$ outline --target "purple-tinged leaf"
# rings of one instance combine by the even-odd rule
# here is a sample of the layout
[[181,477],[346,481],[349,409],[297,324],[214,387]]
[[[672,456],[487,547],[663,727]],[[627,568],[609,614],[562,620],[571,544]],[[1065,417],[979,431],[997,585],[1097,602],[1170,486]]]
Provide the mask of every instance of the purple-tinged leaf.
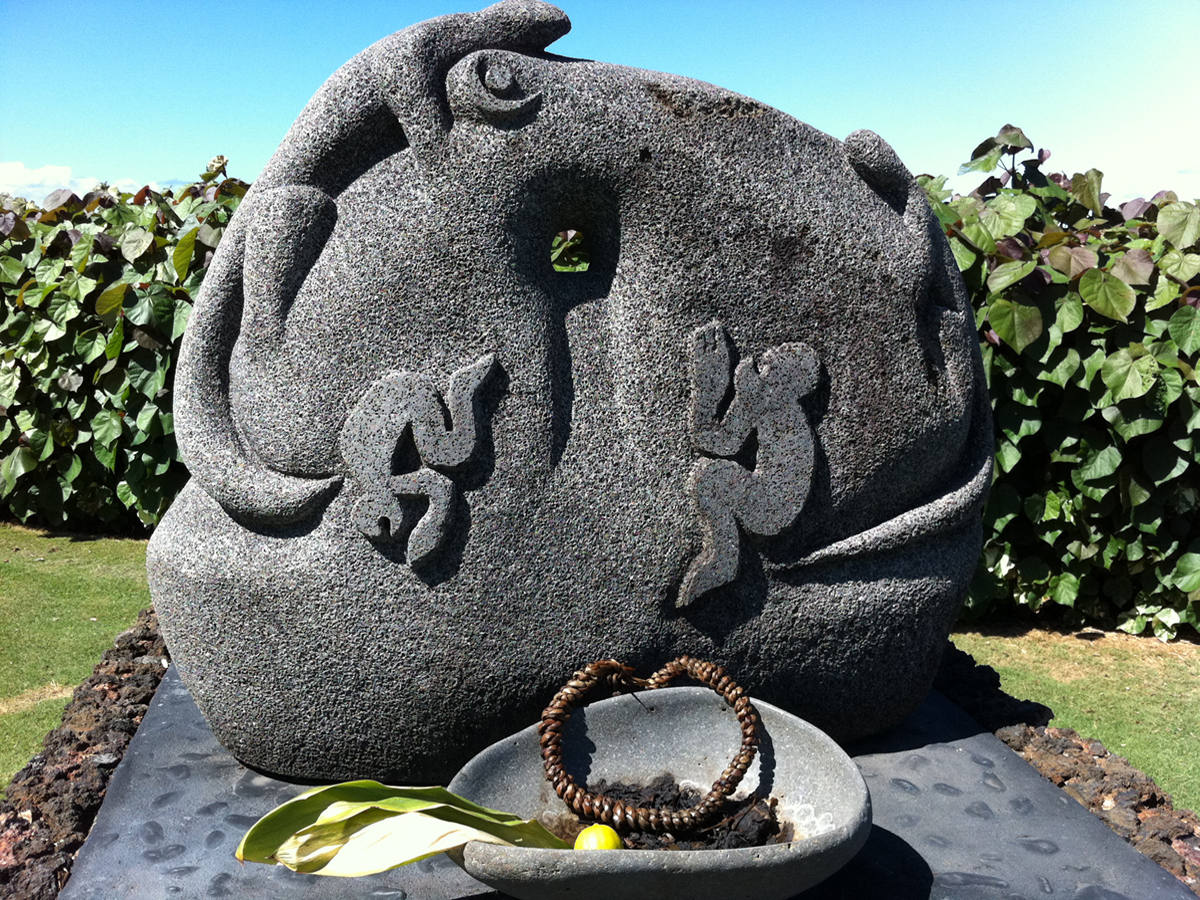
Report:
[[1146,249],[1136,248],[1129,251],[1119,258],[1111,267],[1111,273],[1128,285],[1147,285],[1155,267],[1152,257]]
[[1006,237],[996,242],[997,254],[1007,257],[1013,260],[1021,260],[1027,257],[1027,251],[1024,245],[1019,241],[1012,237]]
[[99,252],[107,257],[111,257],[115,243],[111,237],[106,233],[101,232],[94,235],[94,248]]
[[1046,149],[1040,149],[1037,154],[1037,159],[1039,164],[1041,164],[1048,160],[1052,155],[1050,150]]
[[970,196],[976,197],[982,200],[986,197],[995,193],[1003,186],[1003,182],[998,178],[994,176],[990,176],[973,191]]
[[1162,206],[1162,202],[1177,202],[1179,198],[1175,191],[1165,190],[1156,193],[1152,198],[1156,205]]
[[1103,175],[1099,170],[1093,168],[1082,174],[1076,173],[1071,180],[1069,191],[1073,198],[1091,211],[1094,215],[1099,216],[1103,208],[1100,189]]
[[1147,209],[1151,208],[1153,204],[1141,197],[1128,201],[1120,206],[1120,211],[1126,223],[1132,219],[1139,218]]
[[151,350],[158,350],[163,348],[166,343],[165,337],[159,332],[151,326],[136,326],[133,328],[132,335],[134,339],[141,347]]
[[82,206],[81,200],[69,189],[64,188],[55,191],[48,195],[42,205],[45,210],[52,211],[73,204],[77,206]]
[[3,238],[17,242],[27,239],[31,234],[23,218],[15,213],[10,211],[0,217],[0,234]]
[[1047,260],[1054,269],[1068,276],[1072,280],[1079,277],[1087,271],[1095,268],[1098,263],[1098,258],[1096,253],[1086,248],[1080,247],[1067,247],[1060,244],[1050,249],[1047,256]]
[[1067,241],[1071,237],[1070,233],[1063,231],[1052,230],[1044,233],[1042,237],[1037,243],[1036,248],[1041,249],[1052,247]]

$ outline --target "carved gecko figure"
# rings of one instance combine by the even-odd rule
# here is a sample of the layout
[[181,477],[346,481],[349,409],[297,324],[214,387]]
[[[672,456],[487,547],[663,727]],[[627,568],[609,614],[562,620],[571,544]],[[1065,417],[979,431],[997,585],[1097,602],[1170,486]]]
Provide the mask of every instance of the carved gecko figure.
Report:
[[[675,606],[683,607],[716,588],[736,580],[739,570],[740,526],[752,536],[773,537],[795,522],[808,497],[813,468],[813,433],[800,401],[816,387],[820,372],[815,353],[804,343],[788,343],[766,350],[757,361],[743,358],[732,373],[734,395],[723,417],[718,414],[730,387],[732,347],[722,323],[715,321],[696,330],[692,337],[693,375],[692,433],[697,450],[706,455],[695,467],[688,485],[705,524],[704,546],[687,571]],[[749,470],[730,458],[740,452],[752,432],[757,432],[758,448],[755,469]]]
[[[436,385],[427,376],[403,371],[393,372],[374,382],[347,419],[339,435],[339,448],[352,477],[364,494],[355,504],[353,516],[356,527],[372,541],[391,542],[399,539],[406,513],[398,499],[428,499],[428,508],[409,533],[406,554],[409,565],[418,566],[437,551],[448,536],[457,487],[446,473],[467,463],[478,448],[479,390],[500,368],[493,354],[487,354],[472,364],[453,372],[445,404]],[[416,471],[398,474],[393,473],[393,462],[398,445],[409,430],[422,464]]]

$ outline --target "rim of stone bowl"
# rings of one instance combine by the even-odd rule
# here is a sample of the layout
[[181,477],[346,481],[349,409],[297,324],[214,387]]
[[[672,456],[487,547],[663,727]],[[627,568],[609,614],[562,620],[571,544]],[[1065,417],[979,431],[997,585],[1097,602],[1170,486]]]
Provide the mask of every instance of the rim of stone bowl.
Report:
[[[784,900],[825,879],[851,860],[867,839],[872,821],[869,791],[855,764],[833,739],[809,723],[771,704],[753,699],[761,720],[762,744],[735,798],[762,789],[779,800],[780,818],[795,819],[795,809],[805,804],[833,815],[832,830],[784,843],[740,849],[681,851],[640,850],[586,852],[525,848],[473,842],[448,856],[476,879],[521,900],[607,900],[623,894],[653,900],[748,898]],[[564,734],[564,758],[577,780],[604,778],[643,783],[668,771],[683,784],[709,785],[720,774],[741,739],[735,716],[724,700],[707,688],[676,687],[609,698],[574,712]],[[528,818],[575,817],[554,792],[544,775],[535,724],[488,747],[465,765],[450,783],[450,790],[476,802]]]

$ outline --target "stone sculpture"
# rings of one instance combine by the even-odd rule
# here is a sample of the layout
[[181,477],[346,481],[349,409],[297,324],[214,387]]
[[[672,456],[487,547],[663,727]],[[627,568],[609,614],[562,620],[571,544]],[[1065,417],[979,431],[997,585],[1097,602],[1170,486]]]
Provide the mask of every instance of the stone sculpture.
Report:
[[[888,145],[868,131],[838,141],[754,100],[691,79],[552,55],[544,49],[570,27],[562,11],[534,0],[507,0],[478,13],[437,18],[389,36],[349,61],[312,99],[244,200],[212,263],[186,334],[175,383],[176,431],[193,477],[150,542],[151,590],[180,673],[223,744],[249,765],[287,777],[442,782],[480,748],[534,720],[565,674],[588,660],[614,656],[644,670],[685,652],[728,665],[754,696],[790,709],[845,740],[898,723],[926,692],[980,550],[979,512],[991,478],[991,423],[970,308],[943,235],[919,187]],[[556,273],[549,262],[552,235],[573,228],[586,236],[588,271]]]

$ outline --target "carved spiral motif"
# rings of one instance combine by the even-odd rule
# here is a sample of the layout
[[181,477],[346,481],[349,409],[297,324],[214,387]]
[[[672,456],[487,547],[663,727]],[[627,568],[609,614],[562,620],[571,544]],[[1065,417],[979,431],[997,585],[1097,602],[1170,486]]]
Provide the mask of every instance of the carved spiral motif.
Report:
[[[559,797],[582,818],[603,821],[619,831],[684,832],[696,829],[712,818],[740,783],[755,755],[758,743],[759,717],[747,694],[720,666],[684,655],[670,662],[647,679],[634,678],[631,668],[611,659],[595,661],[575,673],[543,712],[539,730],[541,752],[547,776]],[[742,732],[741,746],[728,766],[713,784],[711,789],[695,806],[681,810],[638,807],[581,788],[566,771],[563,762],[562,736],[566,721],[585,694],[598,684],[605,683],[615,692],[656,689],[685,674],[718,692],[734,710]]]

